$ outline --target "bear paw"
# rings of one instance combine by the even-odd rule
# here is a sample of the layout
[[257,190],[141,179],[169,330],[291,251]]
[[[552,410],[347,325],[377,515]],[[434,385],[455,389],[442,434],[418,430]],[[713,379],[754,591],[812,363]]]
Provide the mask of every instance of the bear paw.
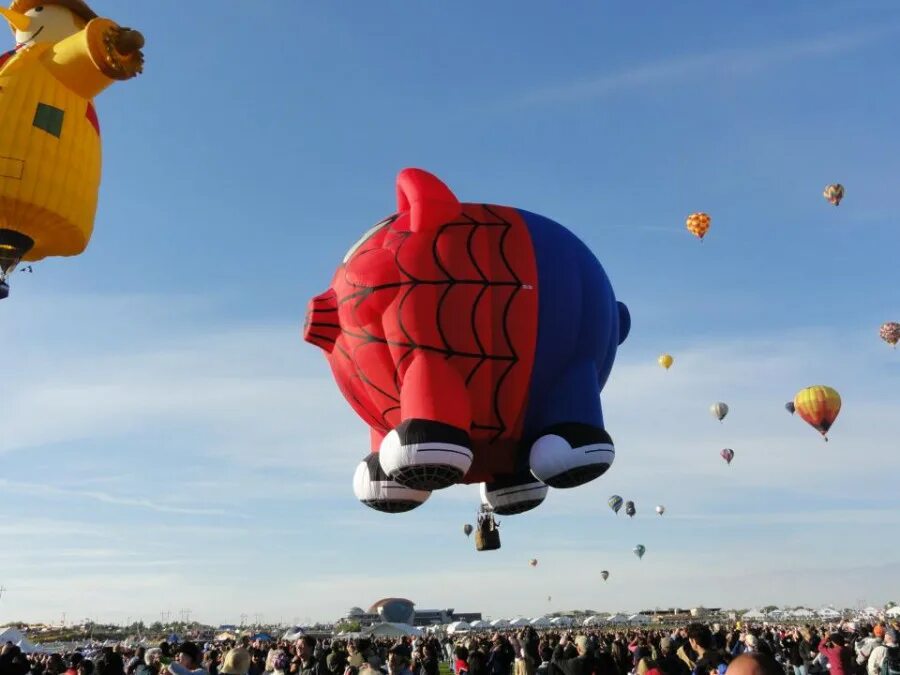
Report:
[[589,482],[605,473],[612,464],[615,456],[615,449],[611,438],[605,430],[593,426],[577,423],[564,423],[546,429],[531,447],[529,460],[532,474],[552,488],[573,488]]

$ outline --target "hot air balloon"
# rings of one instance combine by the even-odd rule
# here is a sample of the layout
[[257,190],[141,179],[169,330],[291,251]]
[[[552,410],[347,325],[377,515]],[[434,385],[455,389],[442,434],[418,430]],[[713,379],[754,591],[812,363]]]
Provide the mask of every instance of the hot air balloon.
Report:
[[[459,201],[446,184],[425,170],[410,168],[400,171],[395,183],[396,207],[392,214],[367,230],[343,257],[327,289],[310,300],[303,330],[304,340],[320,348],[346,401],[370,427],[368,455],[386,479],[362,473],[353,491],[366,506],[391,513],[423,503],[430,493],[457,484],[481,484],[482,501],[498,515],[515,515],[541,505],[549,489],[572,489],[605,475],[615,459],[615,447],[602,413],[601,394],[631,325],[627,307],[616,299],[612,284],[598,259],[572,232],[546,217],[512,207]],[[365,479],[390,483],[374,495]]]
[[881,339],[888,343],[894,348],[900,339],[900,323],[896,322],[887,322],[882,325],[879,332]]
[[552,599],[552,596],[547,595],[549,596],[547,596],[547,600],[549,603]]
[[658,357],[658,361],[659,365],[668,370],[674,362],[674,358],[668,354],[663,354]]
[[794,402],[795,410],[800,414],[801,418],[820,432],[827,443],[827,434],[840,412],[842,402],[839,393],[831,387],[820,385],[815,385],[802,390],[795,395]]
[[38,261],[49,257],[81,255],[92,237],[101,178],[101,133],[93,99],[115,82],[131,79],[143,71],[142,34],[99,16],[82,0],[59,0],[53,1],[15,0],[8,9],[0,7],[0,18],[5,19],[15,33],[16,48],[0,56],[0,78],[3,84],[0,100],[0,288],[0,301],[9,294],[8,276],[21,261]]
[[718,402],[711,405],[710,410],[712,415],[714,416],[721,422],[729,412],[729,408],[727,404],[723,402]]
[[469,537],[473,531],[473,526],[470,524],[466,524],[463,529],[464,533],[467,537]]
[[656,510],[657,514],[661,516],[663,515],[665,511],[665,507],[662,505],[657,505]]
[[795,406],[793,401],[789,401],[785,404],[785,408],[789,413],[793,415],[795,412]]
[[732,449],[728,448],[721,450],[720,455],[726,462],[730,465],[735,453]]
[[529,561],[529,565],[533,567],[536,567],[538,563],[537,559],[532,559]]
[[608,504],[613,511],[617,514],[621,508],[623,504],[623,498],[617,495],[613,495],[608,499]]
[[609,572],[607,570],[603,570],[601,573],[601,578],[605,581],[607,580],[609,576]]
[[641,544],[638,544],[633,550],[634,553],[637,557],[642,558],[646,550],[645,546]]
[[630,517],[634,516],[636,512],[635,505],[633,501],[627,501],[625,505],[625,510],[626,514]]
[[705,235],[709,229],[711,224],[711,218],[708,214],[701,212],[697,212],[688,216],[686,220],[686,227],[688,230],[702,241]]
[[823,192],[823,195],[828,202],[835,206],[839,205],[844,196],[844,187],[838,183],[827,185]]

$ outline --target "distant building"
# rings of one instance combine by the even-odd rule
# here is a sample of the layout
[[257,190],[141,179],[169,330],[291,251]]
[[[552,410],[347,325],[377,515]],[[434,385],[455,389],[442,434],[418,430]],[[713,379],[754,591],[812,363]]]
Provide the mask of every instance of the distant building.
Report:
[[437,625],[446,625],[454,622],[463,621],[469,623],[482,619],[482,614],[478,612],[467,612],[457,613],[453,608],[445,609],[417,609],[412,601],[402,598],[385,598],[376,602],[366,612],[357,607],[351,608],[343,620],[358,622],[363,627],[383,622],[401,623],[418,626]]

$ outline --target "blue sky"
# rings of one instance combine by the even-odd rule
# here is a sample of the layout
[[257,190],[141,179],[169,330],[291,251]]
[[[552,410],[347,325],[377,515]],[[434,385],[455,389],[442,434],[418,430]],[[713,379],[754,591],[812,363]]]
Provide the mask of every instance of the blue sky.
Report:
[[[17,277],[0,316],[6,395],[0,414],[0,532],[19,545],[0,549],[0,618],[120,620],[190,607],[195,618],[226,623],[260,612],[267,620],[324,619],[390,594],[505,618],[563,609],[632,610],[660,605],[879,604],[900,598],[887,572],[900,562],[900,552],[882,533],[900,525],[897,501],[900,357],[877,339],[878,325],[900,317],[896,282],[900,170],[896,65],[900,59],[900,10],[894,2],[719,3],[501,2],[490,3],[158,2],[150,6],[96,1],[96,11],[146,33],[146,74],[114,86],[96,100],[104,137],[104,177],[93,242],[80,259],[48,261]],[[363,231],[393,210],[395,173],[415,165],[441,176],[462,200],[516,205],[560,220],[592,246],[632,314],[633,326],[602,399],[619,454],[610,474],[576,491],[553,491],[539,511],[503,521],[503,549],[477,555],[460,530],[478,508],[474,486],[443,491],[408,516],[385,516],[358,505],[349,486],[353,470],[368,448],[368,435],[338,393],[320,353],[299,339],[305,303],[325,287],[344,253]],[[841,390],[845,406],[828,443],[781,407],[797,389],[821,381]],[[713,227],[702,245],[684,230],[684,216],[698,209],[712,213]],[[614,517],[604,503],[613,492],[638,502],[636,518]],[[828,206],[820,191],[836,180],[848,189],[840,208]],[[727,400],[733,411],[721,426],[707,412],[713,401]],[[677,359],[668,373],[654,363],[664,350]],[[717,455],[722,446],[736,449],[730,468]],[[637,542],[648,548],[640,562],[630,552]]]

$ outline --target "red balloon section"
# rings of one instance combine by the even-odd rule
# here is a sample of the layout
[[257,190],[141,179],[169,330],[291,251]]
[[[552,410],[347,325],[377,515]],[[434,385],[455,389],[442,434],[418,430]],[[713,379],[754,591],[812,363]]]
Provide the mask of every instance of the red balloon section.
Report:
[[[611,464],[615,450],[602,422],[598,396],[629,322],[625,306],[615,301],[609,282],[595,258],[571,233],[552,221],[510,207],[461,203],[441,181],[422,170],[408,169],[397,180],[398,212],[370,229],[347,253],[328,290],[310,301],[303,337],[324,350],[343,396],[371,429],[371,454],[358,466],[353,488],[362,502],[384,512],[406,511],[421,504],[432,490],[458,483],[483,483],[482,498],[499,513],[518,513],[540,504],[548,487],[575,487],[601,475]],[[599,301],[584,321],[582,303],[551,302],[553,294],[572,295]],[[567,274],[584,288],[566,288]],[[566,405],[569,394],[576,394],[578,404]],[[554,245],[539,247],[542,236]],[[553,254],[549,263],[538,258]]]

